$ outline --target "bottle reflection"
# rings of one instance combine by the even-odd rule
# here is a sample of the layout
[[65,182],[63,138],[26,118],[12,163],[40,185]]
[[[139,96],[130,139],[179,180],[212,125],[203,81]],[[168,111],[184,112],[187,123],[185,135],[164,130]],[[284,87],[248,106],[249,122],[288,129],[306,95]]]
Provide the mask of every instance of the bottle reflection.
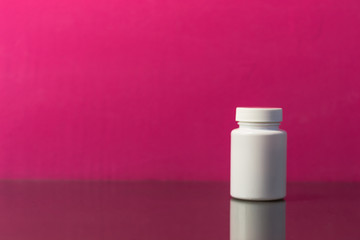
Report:
[[285,236],[286,206],[285,201],[255,202],[237,200],[235,199],[231,199],[230,206],[230,240],[285,240]]

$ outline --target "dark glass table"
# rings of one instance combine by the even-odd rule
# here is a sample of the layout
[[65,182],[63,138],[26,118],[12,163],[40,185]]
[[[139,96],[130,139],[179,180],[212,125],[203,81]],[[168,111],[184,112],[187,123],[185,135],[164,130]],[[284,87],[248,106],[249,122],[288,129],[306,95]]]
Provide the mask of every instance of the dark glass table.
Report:
[[261,202],[251,202],[234,200],[229,197],[229,184],[213,182],[196,183],[192,182],[71,182],[35,182],[4,182],[0,183],[0,238],[6,240],[96,240],[116,239],[121,240],[200,240],[228,240],[316,240],[322,239],[331,240],[360,239],[360,183],[288,183],[288,195],[285,201]]

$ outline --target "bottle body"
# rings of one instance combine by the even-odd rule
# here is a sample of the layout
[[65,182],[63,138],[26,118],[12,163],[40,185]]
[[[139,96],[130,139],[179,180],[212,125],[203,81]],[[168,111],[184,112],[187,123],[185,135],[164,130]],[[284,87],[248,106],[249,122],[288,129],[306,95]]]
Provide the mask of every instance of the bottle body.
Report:
[[239,122],[240,127],[231,131],[231,196],[239,199],[263,201],[281,199],[285,197],[286,193],[286,155],[287,135],[285,131],[279,129],[279,123],[257,123]]

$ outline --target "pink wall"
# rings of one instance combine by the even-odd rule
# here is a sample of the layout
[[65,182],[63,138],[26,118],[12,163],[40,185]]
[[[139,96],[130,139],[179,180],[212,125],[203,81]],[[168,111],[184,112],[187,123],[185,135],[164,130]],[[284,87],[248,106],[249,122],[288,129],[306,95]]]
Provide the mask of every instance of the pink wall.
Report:
[[83,0],[0,0],[0,179],[135,179],[229,180],[229,133],[236,125],[234,120],[235,106],[282,106],[285,113],[283,127],[289,133],[288,160],[288,180],[360,180],[360,4],[359,0],[331,1],[295,0],[163,0],[107,1]]

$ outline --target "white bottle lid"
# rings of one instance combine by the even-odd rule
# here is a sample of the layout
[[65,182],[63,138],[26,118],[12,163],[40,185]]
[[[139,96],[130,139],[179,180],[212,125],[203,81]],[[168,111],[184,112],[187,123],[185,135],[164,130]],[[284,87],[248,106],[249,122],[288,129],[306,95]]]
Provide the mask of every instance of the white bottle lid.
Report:
[[282,120],[282,108],[251,108],[240,107],[236,108],[236,121],[239,122],[281,122]]

